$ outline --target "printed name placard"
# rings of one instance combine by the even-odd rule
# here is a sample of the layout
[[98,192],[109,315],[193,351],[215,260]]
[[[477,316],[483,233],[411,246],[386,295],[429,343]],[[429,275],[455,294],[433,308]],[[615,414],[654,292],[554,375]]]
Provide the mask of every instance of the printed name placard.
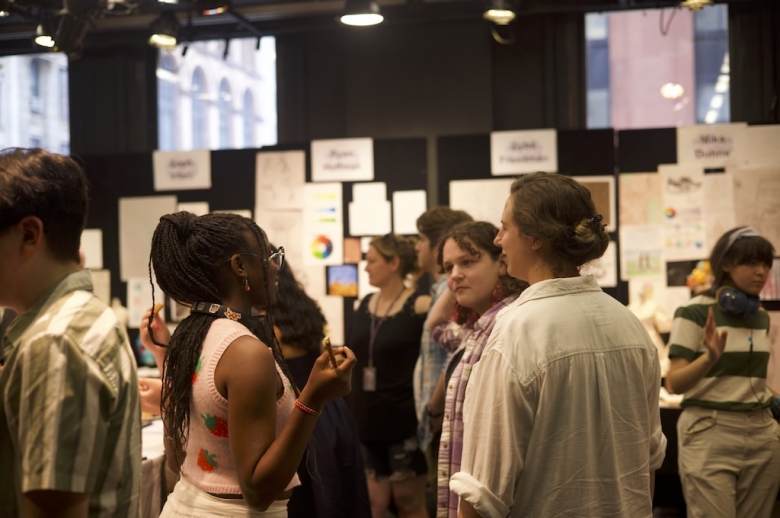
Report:
[[555,129],[546,129],[542,130],[491,132],[491,174],[495,176],[527,173],[539,171],[552,172],[557,172],[557,134]]
[[746,123],[737,123],[733,124],[711,125],[700,125],[677,128],[677,163],[683,165],[693,164],[708,167],[721,167],[741,162],[741,156],[743,140],[747,127]]
[[209,150],[196,150],[194,151],[172,151],[168,152],[158,151],[153,152],[154,185],[155,191],[185,190],[196,189],[211,189],[211,167]]
[[373,138],[357,138],[352,139],[315,140],[311,142],[311,159],[312,181],[317,182],[352,181],[369,181],[374,179]]

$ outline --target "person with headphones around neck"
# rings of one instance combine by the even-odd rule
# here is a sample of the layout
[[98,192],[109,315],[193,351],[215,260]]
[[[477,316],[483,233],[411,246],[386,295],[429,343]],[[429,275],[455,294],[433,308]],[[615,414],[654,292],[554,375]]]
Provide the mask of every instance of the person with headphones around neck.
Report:
[[770,412],[774,396],[765,382],[769,355],[769,316],[761,306],[758,296],[767,280],[775,252],[772,244],[751,227],[739,227],[726,232],[714,246],[710,259],[714,280],[711,290],[695,297],[676,311],[670,338],[670,369],[666,379],[666,390],[684,395],[681,405],[684,409],[677,423],[679,453],[678,464],[689,517],[733,517],[768,518],[771,514],[780,484],[780,427]]

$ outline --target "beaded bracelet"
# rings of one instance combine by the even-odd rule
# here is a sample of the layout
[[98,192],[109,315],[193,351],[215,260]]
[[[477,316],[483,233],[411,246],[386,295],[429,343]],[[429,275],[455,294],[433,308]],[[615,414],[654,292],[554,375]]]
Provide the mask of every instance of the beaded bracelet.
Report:
[[319,416],[321,415],[321,411],[317,411],[311,408],[306,406],[296,399],[295,402],[295,406],[299,409],[305,413],[315,416]]

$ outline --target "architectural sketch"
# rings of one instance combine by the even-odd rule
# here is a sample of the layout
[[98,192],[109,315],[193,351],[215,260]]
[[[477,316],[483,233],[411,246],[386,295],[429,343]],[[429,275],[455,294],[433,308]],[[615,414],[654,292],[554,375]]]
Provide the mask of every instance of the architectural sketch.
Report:
[[753,227],[773,244],[776,250],[780,250],[780,166],[757,169],[747,169],[734,171],[734,183],[736,222],[740,225],[748,225]]

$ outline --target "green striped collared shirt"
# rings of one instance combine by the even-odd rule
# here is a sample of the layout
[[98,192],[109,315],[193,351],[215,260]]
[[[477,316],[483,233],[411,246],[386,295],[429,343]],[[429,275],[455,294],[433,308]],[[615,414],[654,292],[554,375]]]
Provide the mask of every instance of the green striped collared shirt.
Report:
[[70,274],[37,300],[34,305],[11,325],[4,340],[5,365],[0,374],[0,458],[5,469],[0,470],[0,517],[22,516],[21,494],[36,490],[51,490],[89,494],[89,517],[138,517],[139,513],[141,446],[139,394],[135,361],[126,333],[111,310],[92,293],[91,277],[87,270],[78,270]]
[[771,404],[772,396],[766,385],[766,376],[769,357],[769,315],[762,309],[752,317],[742,318],[731,315],[722,310],[711,296],[701,295],[690,300],[688,304],[676,310],[670,337],[670,357],[681,357],[691,362],[708,351],[702,341],[709,308],[712,307],[718,334],[728,330],[726,346],[720,359],[694,387],[685,393],[681,406],[692,406],[733,411],[750,411],[765,408]]

